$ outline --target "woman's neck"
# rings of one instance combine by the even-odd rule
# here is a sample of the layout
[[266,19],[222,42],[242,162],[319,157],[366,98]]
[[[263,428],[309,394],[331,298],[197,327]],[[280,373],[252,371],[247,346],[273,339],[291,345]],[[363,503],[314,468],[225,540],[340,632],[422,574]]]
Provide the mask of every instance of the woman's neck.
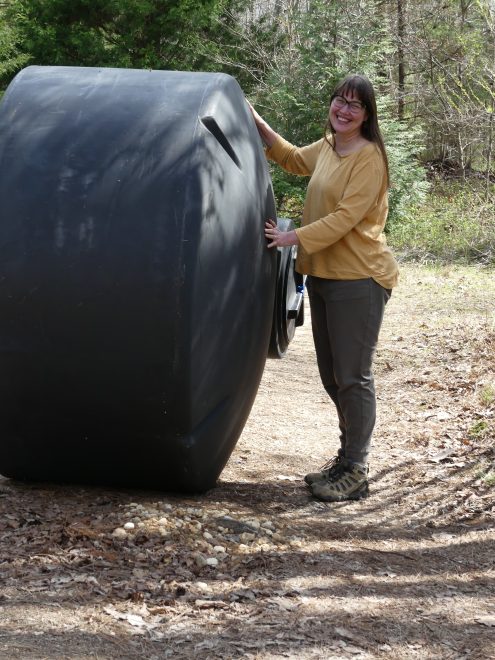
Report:
[[367,144],[368,140],[362,136],[360,132],[357,132],[350,135],[344,135],[338,133],[334,134],[335,148],[339,155],[346,155],[355,152]]

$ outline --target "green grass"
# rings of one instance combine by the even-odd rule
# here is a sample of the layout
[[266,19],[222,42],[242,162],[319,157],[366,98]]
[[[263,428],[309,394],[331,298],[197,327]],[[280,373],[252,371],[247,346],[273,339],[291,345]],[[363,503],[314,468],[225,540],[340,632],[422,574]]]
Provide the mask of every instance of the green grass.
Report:
[[478,263],[488,265],[495,265],[495,185],[491,184],[490,196],[487,200],[485,182],[480,179],[471,178],[467,181],[435,179],[424,203],[417,207],[412,208],[401,218],[395,221],[388,230],[388,240],[393,249],[405,260],[416,261],[422,263],[456,263],[463,264]]
[[469,436],[474,439],[485,436],[487,432],[489,427],[487,422],[483,420],[479,420],[472,425],[468,432]]
[[491,384],[487,384],[480,389],[479,396],[480,400],[483,405],[487,407],[491,406],[495,401],[495,388]]
[[475,479],[480,480],[485,487],[495,487],[495,472],[490,464],[484,463],[478,467],[474,474]]

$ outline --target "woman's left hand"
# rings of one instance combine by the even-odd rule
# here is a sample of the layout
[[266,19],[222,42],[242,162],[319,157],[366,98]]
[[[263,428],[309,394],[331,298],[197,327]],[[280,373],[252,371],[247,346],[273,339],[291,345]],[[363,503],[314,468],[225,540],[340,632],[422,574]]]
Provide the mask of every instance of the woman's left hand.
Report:
[[265,237],[270,241],[267,248],[276,247],[286,247],[299,244],[299,241],[296,232],[293,230],[285,232],[279,230],[276,223],[271,219],[265,223]]

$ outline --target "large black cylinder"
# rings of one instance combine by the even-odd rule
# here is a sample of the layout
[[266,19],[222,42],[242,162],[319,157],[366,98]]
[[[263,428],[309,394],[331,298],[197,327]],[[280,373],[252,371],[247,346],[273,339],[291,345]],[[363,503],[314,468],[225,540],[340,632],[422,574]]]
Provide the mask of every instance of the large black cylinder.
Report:
[[267,250],[263,230],[265,218],[276,217],[271,182],[260,140],[239,86],[232,77],[220,74],[63,67],[30,67],[19,73],[6,91],[0,110],[0,474],[18,479],[94,483],[199,492],[213,486],[234,447],[251,408],[261,378],[270,339],[277,262],[275,251]]

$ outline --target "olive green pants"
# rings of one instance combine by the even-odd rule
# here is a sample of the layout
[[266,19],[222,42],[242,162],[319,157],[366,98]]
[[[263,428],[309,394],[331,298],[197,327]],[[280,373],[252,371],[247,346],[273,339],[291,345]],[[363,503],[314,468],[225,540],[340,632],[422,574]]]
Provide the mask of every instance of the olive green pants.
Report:
[[376,401],[372,365],[385,308],[392,291],[383,288],[371,278],[355,280],[330,280],[309,276],[306,281],[310,300],[313,335],[319,371],[323,385],[336,407],[339,420],[341,446],[339,453],[350,461],[365,464],[368,460],[372,434],[376,418]]

